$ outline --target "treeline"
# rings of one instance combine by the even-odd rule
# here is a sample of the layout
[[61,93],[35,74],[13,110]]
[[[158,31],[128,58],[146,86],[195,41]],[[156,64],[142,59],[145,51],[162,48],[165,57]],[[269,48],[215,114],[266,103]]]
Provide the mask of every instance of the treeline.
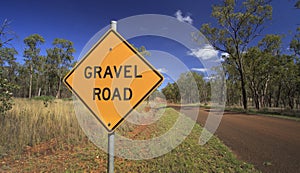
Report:
[[[45,43],[44,38],[38,34],[34,34],[29,36],[24,39],[25,48],[23,52],[18,52],[12,47],[8,46],[13,37],[9,38],[5,35],[9,21],[6,20],[2,25],[1,30],[0,64],[1,79],[9,81],[10,88],[14,88],[11,92],[14,97],[31,98],[37,96],[51,96],[56,98],[67,97],[71,96],[70,92],[66,90],[62,83],[62,79],[67,72],[74,64],[73,58],[74,60],[73,54],[75,50],[71,41],[63,39],[57,38],[52,42],[52,47],[45,49],[46,55],[42,55],[41,45]],[[22,55],[25,64],[20,64],[20,62],[15,59],[17,54]]]
[[[294,109],[295,108],[300,109],[300,79],[299,42],[299,32],[291,42],[290,47],[291,54],[285,54],[281,52],[282,48],[281,43],[281,36],[277,35],[266,35],[258,44],[258,46],[250,47],[242,56],[243,75],[245,78],[246,96],[248,101],[247,103],[252,105],[257,109],[268,107],[278,107]],[[242,98],[243,97],[241,88],[240,77],[237,73],[236,69],[231,64],[231,57],[226,57],[225,59],[224,66],[226,70],[227,80],[227,105],[243,105]]]
[[[197,41],[204,34],[216,50],[223,52],[222,63],[225,72],[226,88],[226,105],[229,106],[233,105],[242,106],[246,109],[251,105],[257,109],[269,107],[277,107],[293,109],[300,109],[300,26],[297,30],[290,42],[288,50],[282,46],[282,39],[285,35],[271,34],[267,34],[263,37],[262,33],[267,23],[271,21],[272,13],[272,7],[269,0],[260,0],[256,1],[248,0],[239,3],[231,0],[225,0],[218,4],[213,6],[212,15],[216,20],[216,27],[209,24],[203,24],[200,30],[200,35],[193,33],[194,39]],[[199,74],[194,72],[182,74],[175,83],[169,83],[162,91],[166,98],[170,102],[178,102],[193,103],[199,101],[202,103],[206,103],[210,101],[211,93],[211,81],[204,80]],[[185,86],[193,91],[191,84],[191,76],[195,80],[199,89],[197,96],[192,92],[178,86]],[[294,7],[299,8],[300,1],[297,1]]]
[[205,80],[203,76],[203,75],[200,74],[196,72],[184,72],[186,73],[182,73],[179,77],[178,80],[173,83],[168,83],[161,91],[168,102],[177,103],[201,103],[208,104],[210,100],[211,96],[211,89],[210,82]]
[[[207,38],[217,51],[224,52],[223,57],[224,60],[223,65],[226,74],[227,94],[226,105],[242,105],[246,110],[250,104],[259,109],[263,107],[280,107],[294,109],[295,107],[299,109],[300,105],[300,28],[297,29],[290,43],[288,50],[282,46],[282,39],[285,35],[271,34],[263,34],[264,29],[270,22],[272,18],[272,7],[269,0],[246,0],[241,2],[230,0],[225,0],[218,4],[213,6],[212,11],[212,17],[216,19],[214,26],[211,24],[203,24],[200,30]],[[295,3],[295,10],[299,9],[300,0]],[[194,37],[197,41],[197,36]]]

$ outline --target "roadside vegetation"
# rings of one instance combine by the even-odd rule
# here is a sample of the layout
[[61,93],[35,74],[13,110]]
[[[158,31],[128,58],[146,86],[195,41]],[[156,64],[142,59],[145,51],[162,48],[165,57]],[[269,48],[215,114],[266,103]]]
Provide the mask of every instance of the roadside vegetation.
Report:
[[273,109],[267,108],[258,110],[254,108],[248,108],[248,110],[245,110],[240,107],[226,107],[225,111],[236,112],[246,113],[249,114],[262,115],[279,118],[292,120],[299,121],[300,121],[300,112],[299,110],[281,109]]
[[[2,119],[0,129],[0,172],[4,171],[13,172],[66,172],[83,171],[106,172],[107,156],[105,152],[99,149],[88,140],[78,124],[73,109],[72,101],[66,101],[55,99],[46,107],[42,100],[15,99],[15,104],[12,110],[8,111]],[[252,165],[239,161],[236,157],[218,138],[214,137],[204,146],[199,145],[198,142],[202,129],[199,125],[195,125],[191,133],[183,143],[169,153],[163,156],[149,160],[133,161],[116,158],[115,166],[117,172],[218,172],[257,172]],[[138,126],[126,123],[118,128],[118,133],[124,133],[128,137],[134,139],[148,139],[163,133],[172,126],[178,116],[178,112],[170,108],[167,108],[162,118],[158,121],[150,125]],[[143,128],[142,132],[136,129]]]

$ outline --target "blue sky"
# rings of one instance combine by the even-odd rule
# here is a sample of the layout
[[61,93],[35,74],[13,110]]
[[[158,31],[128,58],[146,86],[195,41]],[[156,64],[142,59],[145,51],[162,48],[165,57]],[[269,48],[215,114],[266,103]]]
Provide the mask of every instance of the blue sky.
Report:
[[[118,1],[114,0],[106,1],[87,0],[83,1],[65,0],[43,0],[39,1],[27,0],[20,1],[14,0],[1,1],[0,12],[0,21],[7,19],[12,20],[11,28],[18,37],[13,43],[19,54],[17,60],[21,62],[24,48],[23,39],[32,34],[37,33],[41,35],[45,38],[46,42],[42,49],[49,48],[54,38],[63,38],[73,41],[76,52],[74,55],[76,60],[85,45],[94,34],[109,24],[111,20],[119,20],[130,16],[144,14],[160,14],[187,19],[186,22],[192,22],[193,27],[200,28],[202,24],[210,22],[211,23],[215,22],[211,15],[211,8],[212,4],[218,3],[218,0],[206,1],[198,1],[186,0],[182,1],[166,0],[154,0],[150,1],[134,0]],[[283,49],[285,52],[296,29],[300,23],[300,10],[297,10],[293,7],[295,0],[273,0],[273,20],[267,26],[263,33],[274,34],[284,34],[283,45]],[[168,51],[171,54],[184,59],[186,57],[185,62],[189,68],[201,68],[201,64],[190,56],[186,54],[186,50],[180,52],[176,47],[182,47],[176,43],[166,39],[164,40],[163,44],[156,44],[161,42],[157,37],[132,40],[138,46],[145,45],[147,49]],[[174,14],[180,10],[182,14]],[[165,67],[157,67],[163,71]]]

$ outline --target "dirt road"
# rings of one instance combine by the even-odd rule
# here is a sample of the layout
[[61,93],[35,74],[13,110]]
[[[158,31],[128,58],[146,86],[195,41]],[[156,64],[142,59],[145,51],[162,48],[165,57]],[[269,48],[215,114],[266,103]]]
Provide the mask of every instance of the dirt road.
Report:
[[[294,173],[300,172],[300,122],[257,115],[250,115],[238,113],[225,112],[219,127],[215,134],[238,156],[238,158],[247,162],[254,164],[256,168],[263,172],[270,173],[280,172],[281,173],[285,172]],[[209,110],[200,109],[198,118],[198,123],[204,126]],[[183,111],[187,116],[197,109],[199,109],[198,107],[186,107]],[[177,109],[179,107],[173,107]]]

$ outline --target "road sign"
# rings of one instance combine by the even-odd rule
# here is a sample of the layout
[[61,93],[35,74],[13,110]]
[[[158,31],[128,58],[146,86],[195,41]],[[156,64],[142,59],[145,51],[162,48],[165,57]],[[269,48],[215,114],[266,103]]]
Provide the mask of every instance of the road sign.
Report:
[[163,76],[133,47],[119,34],[111,28],[66,76],[64,80],[65,85],[79,98],[90,111],[104,126],[109,132],[113,132],[131,112],[135,108],[160,85],[163,80]]

